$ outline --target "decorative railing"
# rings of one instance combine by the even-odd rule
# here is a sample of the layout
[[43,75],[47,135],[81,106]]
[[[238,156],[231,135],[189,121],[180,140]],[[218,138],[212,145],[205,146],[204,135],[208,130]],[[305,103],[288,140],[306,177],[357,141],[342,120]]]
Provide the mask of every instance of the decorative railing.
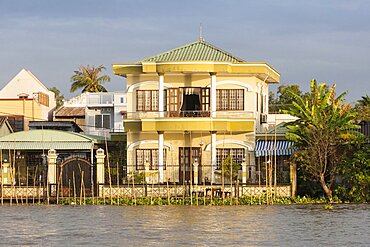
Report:
[[254,185],[243,185],[235,186],[225,185],[223,189],[221,185],[212,185],[214,186],[206,185],[193,185],[190,189],[189,185],[185,186],[181,185],[169,185],[168,187],[165,185],[152,185],[148,184],[146,185],[124,185],[120,187],[116,186],[104,186],[102,196],[108,198],[127,197],[131,198],[150,197],[156,198],[160,197],[162,198],[171,197],[181,197],[191,192],[194,196],[196,194],[208,197],[212,196],[217,197],[222,197],[223,192],[227,197],[256,196],[261,196],[268,194],[285,197],[291,196],[291,185],[278,185],[275,192],[274,186],[270,187]]
[[135,112],[127,112],[123,119],[142,119],[165,118],[214,118],[219,119],[226,118],[249,119],[255,119],[255,112],[247,111],[217,111],[213,113],[209,111],[178,111],[174,112],[168,111],[161,112],[157,111],[148,112],[142,111]]

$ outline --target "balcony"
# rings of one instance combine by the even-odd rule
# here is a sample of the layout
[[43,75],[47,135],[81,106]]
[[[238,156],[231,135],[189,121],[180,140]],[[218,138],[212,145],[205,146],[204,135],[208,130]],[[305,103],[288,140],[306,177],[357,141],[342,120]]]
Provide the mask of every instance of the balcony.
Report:
[[208,111],[182,111],[177,113],[171,112],[129,112],[124,120],[124,125],[125,131],[194,131],[235,131],[250,132],[254,131],[255,119],[255,112],[237,111],[219,111],[212,114]]
[[92,94],[88,94],[87,97],[87,105],[90,106],[98,106],[105,105],[109,106],[113,105],[113,96],[115,96],[111,93],[96,93]]
[[124,119],[131,120],[153,119],[174,118],[204,118],[227,119],[246,119],[255,120],[255,112],[243,111],[216,111],[214,115],[211,117],[211,111],[187,111],[171,112],[167,111],[161,112],[157,111],[151,112],[138,111],[136,112],[127,112]]

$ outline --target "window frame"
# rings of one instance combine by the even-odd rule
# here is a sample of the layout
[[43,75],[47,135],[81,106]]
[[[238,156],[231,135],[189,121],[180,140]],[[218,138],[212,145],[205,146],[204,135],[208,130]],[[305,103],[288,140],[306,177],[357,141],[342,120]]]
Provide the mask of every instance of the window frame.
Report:
[[243,162],[243,158],[245,158],[245,156],[246,152],[244,148],[216,148],[216,170],[221,170],[222,168],[222,161],[226,158],[231,156],[234,161],[237,160],[237,164],[239,164],[239,165]]
[[[158,112],[159,110],[159,90],[136,90],[136,111],[139,112]],[[167,105],[167,90],[164,90],[164,111],[166,111]],[[147,105],[148,101],[150,103]]]
[[216,110],[219,111],[244,111],[245,96],[244,89],[216,89]]
[[[94,117],[94,125],[95,129],[111,129],[111,114],[107,114],[102,113],[98,114],[95,114]],[[106,128],[105,125],[104,116],[108,116],[109,118],[109,128]],[[97,122],[96,120],[98,116],[100,117],[101,121],[101,126],[97,126]]]
[[[149,163],[149,170],[158,170],[159,165],[158,162],[159,161],[158,156],[158,149],[146,148],[148,149],[136,149],[135,152],[135,169],[138,170],[145,170],[145,153],[148,153],[149,155],[150,162]],[[164,156],[163,163],[163,169],[166,170],[166,161],[167,155],[166,148],[164,148],[163,151]],[[141,156],[140,160],[139,161],[138,153],[142,153]],[[156,160],[157,164],[153,164]]]

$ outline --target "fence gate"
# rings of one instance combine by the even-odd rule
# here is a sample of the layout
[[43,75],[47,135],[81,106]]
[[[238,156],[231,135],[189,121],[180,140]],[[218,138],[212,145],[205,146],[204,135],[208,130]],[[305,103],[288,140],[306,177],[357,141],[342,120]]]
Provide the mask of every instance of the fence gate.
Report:
[[91,163],[87,160],[78,157],[74,157],[64,161],[61,165],[58,173],[59,173],[58,185],[59,189],[59,194],[64,197],[83,196],[92,196],[92,184]]

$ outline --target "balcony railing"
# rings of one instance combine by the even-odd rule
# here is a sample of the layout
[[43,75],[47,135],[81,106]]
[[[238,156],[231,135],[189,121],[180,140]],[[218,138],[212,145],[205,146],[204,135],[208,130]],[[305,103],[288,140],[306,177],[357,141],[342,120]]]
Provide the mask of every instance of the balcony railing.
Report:
[[104,105],[104,104],[108,105],[113,104],[113,94],[91,94],[87,95],[87,105]]
[[221,119],[225,118],[248,119],[255,119],[255,113],[248,111],[217,111],[213,114],[209,111],[188,111],[172,112],[168,111],[162,112],[157,111],[155,112],[149,112],[139,111],[137,112],[126,112],[128,113],[122,117],[125,119],[142,119],[165,118],[214,118]]

